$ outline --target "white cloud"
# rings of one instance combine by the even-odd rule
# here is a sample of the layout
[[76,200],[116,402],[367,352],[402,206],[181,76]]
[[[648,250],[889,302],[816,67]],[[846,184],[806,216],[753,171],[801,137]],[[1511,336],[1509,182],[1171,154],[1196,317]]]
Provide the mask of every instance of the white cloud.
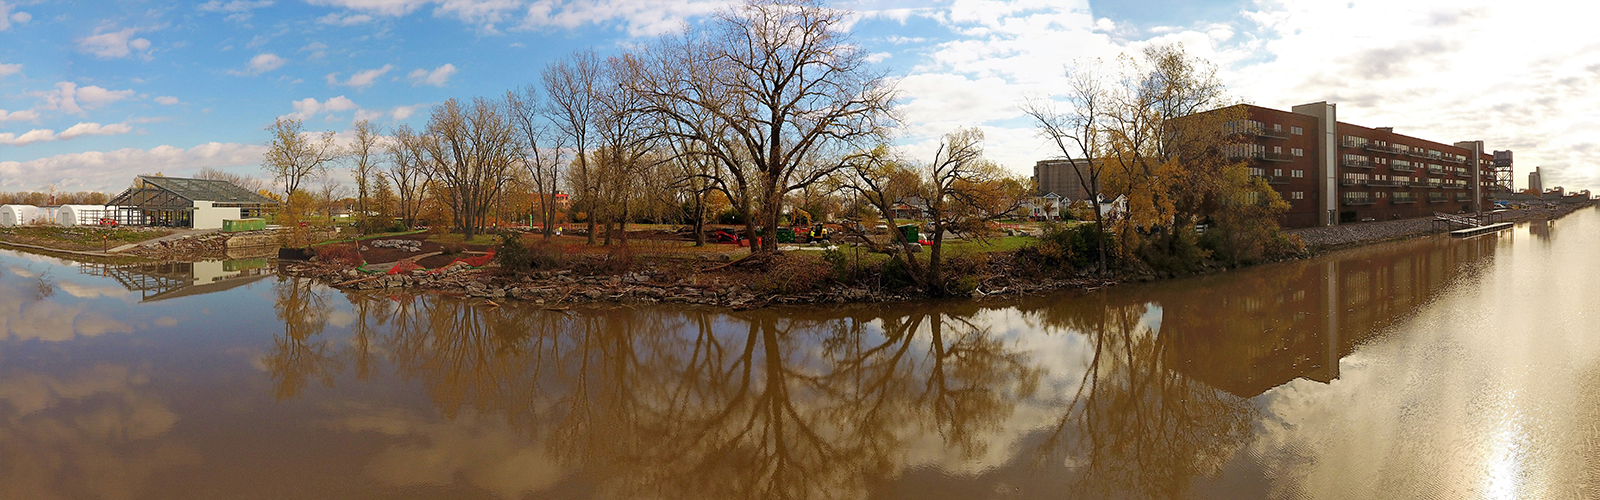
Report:
[[59,155],[27,161],[0,161],[0,190],[17,191],[52,185],[67,191],[91,190],[109,191],[122,189],[133,175],[149,172],[154,164],[168,172],[197,170],[204,167],[223,168],[259,164],[267,147],[255,144],[217,143],[213,142],[186,149],[165,145],[146,150],[132,148],[106,152],[85,152]]
[[0,133],[0,145],[22,146],[38,142],[48,142],[62,140],[69,140],[77,137],[89,135],[115,135],[124,134],[132,131],[131,127],[123,123],[104,125],[97,123],[79,123],[59,133],[49,129],[35,129],[21,134],[9,133]]
[[353,101],[342,95],[320,102],[313,97],[291,102],[294,112],[280,117],[307,120],[320,113],[334,113],[351,110],[360,109]]
[[1326,100],[1339,103],[1339,120],[1367,126],[1394,126],[1399,133],[1442,142],[1483,139],[1489,149],[1515,149],[1520,187],[1532,165],[1543,165],[1548,184],[1587,188],[1600,187],[1600,147],[1587,131],[1600,123],[1600,103],[1591,98],[1600,87],[1600,60],[1586,15],[1569,15],[1571,4],[1549,0],[1517,2],[1418,0],[1373,4],[1290,0],[1261,6],[1259,11],[1246,12],[1250,28],[1260,32],[1257,46],[1239,45],[1251,50],[1254,59],[1223,67],[1223,78],[1240,95],[1265,106],[1282,109],[1302,103]]
[[3,1],[0,1],[0,31],[8,30],[11,26],[12,18],[10,11],[12,7]]
[[272,53],[262,53],[251,58],[245,70],[232,70],[228,71],[229,74],[239,76],[254,76],[275,70],[283,66],[287,62],[284,58]]
[[7,112],[6,110],[0,109],[0,122],[9,121],[21,121],[38,119],[39,115],[37,112],[29,110],[22,110],[11,112]]
[[370,12],[381,15],[390,16],[403,16],[430,2],[430,0],[307,0],[310,4],[339,7]]
[[419,109],[426,105],[420,104],[414,104],[416,105],[402,106],[398,106],[391,111],[391,115],[395,121],[403,120],[411,116]]
[[22,69],[22,64],[0,64],[0,79],[13,74],[19,74]]
[[327,25],[350,26],[367,23],[373,20],[372,16],[364,14],[343,14],[335,12],[318,18],[317,23]]
[[380,77],[394,69],[394,65],[386,64],[380,68],[360,71],[355,73],[348,79],[342,82],[338,81],[337,77],[338,73],[330,73],[325,77],[329,85],[354,87],[360,89],[370,86]]
[[265,8],[274,4],[272,0],[251,1],[247,0],[234,0],[226,2],[219,0],[212,0],[197,6],[197,10],[204,12],[227,13],[226,19],[230,21],[241,22],[249,20],[252,16],[255,9]]
[[308,60],[320,59],[327,55],[326,50],[328,46],[319,42],[313,42],[299,49],[300,52],[307,52],[311,53],[307,57]]
[[177,98],[173,96],[160,96],[155,98],[154,97],[154,101],[162,105],[172,105],[179,104],[181,101]]
[[537,30],[553,28],[574,29],[587,25],[599,25],[605,23],[620,22],[632,36],[648,36],[665,34],[682,29],[689,18],[711,14],[733,3],[722,0],[683,0],[672,2],[601,2],[590,0],[552,0],[535,2],[524,8],[520,28]]
[[131,37],[140,30],[136,28],[127,28],[117,31],[102,33],[97,29],[95,35],[79,39],[76,43],[80,52],[90,54],[102,59],[111,59],[128,57],[135,51],[140,52],[142,57],[148,57],[147,52],[150,46],[150,40]]
[[[433,5],[433,15],[437,17],[453,17],[489,32],[496,32],[499,25],[511,25],[520,29],[572,29],[587,25],[597,25],[619,21],[632,36],[658,35],[680,29],[688,18],[712,13],[733,3],[727,0],[680,0],[668,2],[650,1],[579,0],[307,0],[311,4],[343,8],[377,16],[404,16]],[[325,18],[329,24],[347,19],[344,14],[334,14]]]
[[38,94],[45,98],[44,108],[71,114],[83,114],[85,108],[94,109],[113,102],[129,98],[136,93],[132,90],[110,90],[96,86],[78,87],[74,82],[57,82],[55,91]]
[[408,79],[412,82],[413,86],[424,84],[439,87],[445,86],[451,76],[457,73],[457,68],[451,64],[447,63],[431,71],[423,69],[416,69],[408,75]]
[[274,1],[270,0],[251,1],[245,0],[236,0],[225,2],[219,0],[212,0],[197,6],[197,10],[204,12],[243,12],[266,7],[273,5]]
[[31,21],[32,15],[26,12],[16,12],[9,17],[17,23],[26,23]]
[[89,108],[96,108],[109,103],[129,98],[136,93],[132,90],[125,90],[115,91],[96,86],[85,86],[77,89],[76,96],[77,101],[82,105]]

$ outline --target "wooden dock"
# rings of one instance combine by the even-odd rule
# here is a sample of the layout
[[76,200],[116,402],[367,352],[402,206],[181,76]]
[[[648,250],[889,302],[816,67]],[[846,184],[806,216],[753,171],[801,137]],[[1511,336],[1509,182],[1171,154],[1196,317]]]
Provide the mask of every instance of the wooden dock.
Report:
[[1510,222],[1501,222],[1492,224],[1451,231],[1451,236],[1456,237],[1466,237],[1495,232],[1513,227],[1515,225]]

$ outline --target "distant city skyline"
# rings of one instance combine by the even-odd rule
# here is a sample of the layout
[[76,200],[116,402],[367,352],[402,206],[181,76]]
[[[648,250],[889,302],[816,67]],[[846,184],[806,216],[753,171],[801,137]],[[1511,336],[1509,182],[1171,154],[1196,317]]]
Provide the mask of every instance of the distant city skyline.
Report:
[[[207,166],[262,177],[257,165],[268,137],[263,128],[280,115],[304,118],[310,130],[346,131],[355,119],[369,118],[383,126],[425,123],[429,107],[450,98],[492,97],[535,81],[543,64],[590,46],[604,54],[647,42],[731,5],[723,1],[541,0],[214,0],[207,2],[0,2],[0,190],[121,190],[139,173],[187,175]],[[1600,116],[1600,102],[1590,95],[1600,79],[1600,61],[1579,6],[1536,0],[1508,4],[1483,1],[1354,1],[1089,2],[970,0],[944,1],[858,0],[830,4],[860,13],[852,35],[889,74],[900,78],[902,123],[895,142],[911,158],[929,157],[940,134],[968,125],[985,129],[988,156],[1022,176],[1052,154],[1016,106],[1024,98],[1061,90],[1067,67],[1097,58],[1114,71],[1118,54],[1135,55],[1147,45],[1183,42],[1191,54],[1214,62],[1234,99],[1274,108],[1324,100],[1339,104],[1339,118],[1446,141],[1483,140],[1487,148],[1515,150],[1518,180],[1540,165],[1545,185],[1578,190],[1600,187],[1600,145],[1587,134]]]

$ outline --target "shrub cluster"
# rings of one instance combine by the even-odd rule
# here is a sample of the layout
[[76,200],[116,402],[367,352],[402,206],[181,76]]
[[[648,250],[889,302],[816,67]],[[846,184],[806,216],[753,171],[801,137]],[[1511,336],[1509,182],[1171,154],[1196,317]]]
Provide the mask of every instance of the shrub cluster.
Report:
[[363,264],[363,259],[354,243],[339,243],[318,246],[313,248],[314,255],[320,260],[324,262],[335,263],[353,267]]

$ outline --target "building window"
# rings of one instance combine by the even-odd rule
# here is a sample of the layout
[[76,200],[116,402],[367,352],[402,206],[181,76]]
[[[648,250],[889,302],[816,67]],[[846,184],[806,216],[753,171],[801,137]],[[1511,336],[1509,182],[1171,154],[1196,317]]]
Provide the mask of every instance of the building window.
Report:
[[1304,192],[1300,191],[1295,191],[1291,193],[1291,199],[1298,200],[1304,199]]
[[1304,170],[1295,169],[1291,171],[1291,177],[1296,178],[1304,178]]
[[1363,147],[1365,145],[1370,141],[1366,138],[1347,135],[1343,139],[1343,143],[1344,147],[1357,148]]
[[1295,127],[1291,127],[1291,134],[1296,135],[1303,135],[1303,130],[1301,127],[1293,126]]
[[1273,124],[1273,128],[1275,132],[1282,132],[1282,125],[1280,124]]
[[1280,146],[1274,146],[1274,154],[1282,154],[1282,147]]
[[1300,157],[1304,156],[1304,150],[1300,148],[1291,148],[1291,154],[1296,157]]
[[1283,175],[1283,170],[1281,169],[1274,169],[1273,172],[1273,176],[1276,177],[1282,177]]

